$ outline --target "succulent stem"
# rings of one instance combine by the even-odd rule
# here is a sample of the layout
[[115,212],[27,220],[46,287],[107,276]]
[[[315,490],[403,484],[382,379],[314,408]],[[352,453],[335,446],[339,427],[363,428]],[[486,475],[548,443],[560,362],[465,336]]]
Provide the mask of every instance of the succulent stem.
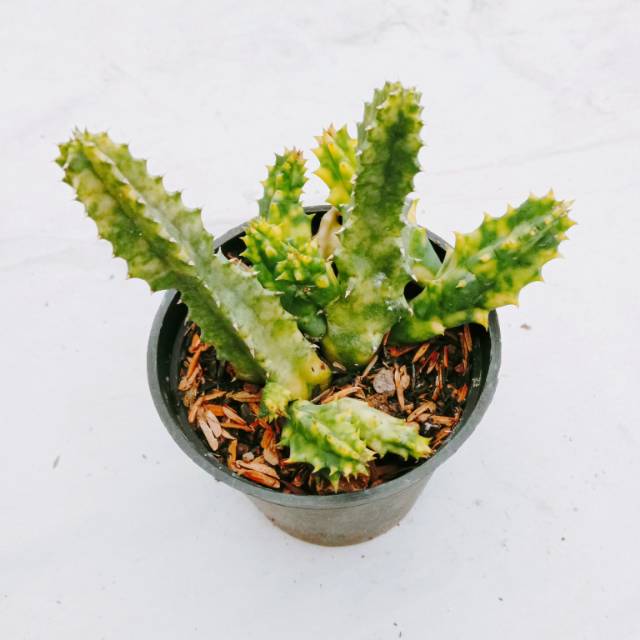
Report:
[[306,401],[295,401],[289,407],[289,418],[283,430],[280,443],[290,448],[289,462],[303,462],[311,464],[315,471],[324,470],[336,489],[341,476],[369,475],[368,463],[377,455],[383,456],[390,452],[399,455],[406,460],[409,456],[418,459],[430,456],[429,439],[419,435],[417,425],[409,424],[371,407],[362,401],[349,398],[342,398],[323,405],[316,405]]
[[436,278],[425,282],[423,291],[411,301],[412,313],[397,324],[392,331],[391,340],[398,342],[417,342],[442,333],[447,328],[474,321],[486,327],[490,310],[509,304],[517,304],[520,290],[529,283],[541,280],[541,268],[546,262],[558,256],[558,244],[566,238],[565,233],[574,223],[568,216],[569,205],[555,199],[552,191],[542,198],[531,196],[517,208],[510,207],[502,217],[494,218],[486,214],[483,223],[474,231],[468,234],[456,234],[455,248],[448,253]]
[[404,295],[404,288],[410,278],[410,263],[403,245],[403,209],[406,197],[413,190],[413,179],[419,168],[417,156],[421,146],[420,133],[422,126],[419,95],[414,89],[405,89],[398,83],[387,83],[382,89],[375,92],[373,101],[365,106],[364,120],[359,127],[358,148],[358,174],[355,182],[353,207],[340,235],[341,246],[335,256],[343,295],[327,307],[328,331],[323,343],[325,351],[330,359],[348,366],[365,364],[378,347],[384,335],[408,310]]
[[175,288],[179,290],[193,320],[200,326],[204,339],[216,347],[219,358],[230,361],[238,378],[254,381],[273,381],[285,386],[293,398],[307,398],[315,387],[327,385],[331,372],[299,331],[294,320],[281,306],[277,296],[262,287],[253,272],[235,261],[230,261],[213,251],[213,237],[203,228],[200,211],[185,207],[179,194],[165,192],[161,178],[148,175],[145,161],[133,158],[127,146],[114,144],[105,133],[94,134],[76,131],[70,141],[60,146],[60,156],[57,161],[65,172],[64,180],[76,190],[78,200],[84,204],[88,214],[97,224],[99,235],[111,242],[115,255],[127,260],[130,276],[146,280],[153,291]]

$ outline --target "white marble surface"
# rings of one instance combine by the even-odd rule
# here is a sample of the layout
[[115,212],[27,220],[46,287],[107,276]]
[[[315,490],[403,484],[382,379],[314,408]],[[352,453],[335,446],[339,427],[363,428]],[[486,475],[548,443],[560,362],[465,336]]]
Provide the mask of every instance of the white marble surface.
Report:
[[[147,2],[56,2],[6,0],[0,3],[0,263],[3,432],[0,448],[0,635],[3,639],[228,638],[464,639],[469,638],[638,639],[640,635],[638,365],[640,198],[640,4],[629,1],[471,2]],[[265,163],[285,144],[309,149],[323,124],[357,121],[363,100],[387,78],[415,84],[424,92],[426,130],[425,171],[417,180],[422,219],[438,233],[472,229],[484,209],[495,213],[553,185],[559,198],[575,198],[575,226],[563,260],[546,267],[546,284],[527,288],[520,308],[501,311],[504,357],[499,391],[475,436],[438,472],[411,515],[386,536],[353,548],[325,549],[298,542],[272,527],[246,500],[198,470],[170,440],[151,405],[145,375],[146,338],[158,300],[138,281],[124,282],[124,272],[60,180],[54,148],[76,125],[109,129],[114,138],[129,141],[173,187],[185,186],[187,203],[205,206],[207,224],[217,233],[253,214]],[[317,203],[325,192],[315,177],[307,188],[306,203]]]

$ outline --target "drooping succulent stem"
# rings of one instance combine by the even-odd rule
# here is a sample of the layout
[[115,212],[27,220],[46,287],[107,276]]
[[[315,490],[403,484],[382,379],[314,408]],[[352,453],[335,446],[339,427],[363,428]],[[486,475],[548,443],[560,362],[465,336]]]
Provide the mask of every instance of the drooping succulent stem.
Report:
[[486,214],[483,223],[474,231],[468,234],[456,234],[455,247],[448,254],[436,278],[424,283],[424,290],[411,301],[412,313],[395,326],[390,339],[397,342],[417,342],[442,333],[447,328],[470,322],[487,325],[489,310],[508,304],[517,304],[519,291],[529,283],[542,280],[541,269],[544,264],[558,255],[558,244],[566,238],[565,233],[574,223],[568,216],[569,204],[556,200],[551,192],[542,198],[530,197],[517,208],[509,208],[503,216],[494,218]]
[[340,236],[341,246],[335,256],[343,295],[327,307],[328,331],[323,343],[325,351],[331,360],[349,366],[365,364],[378,347],[384,335],[408,309],[404,296],[404,288],[410,278],[410,265],[403,243],[403,209],[406,197],[413,190],[413,179],[419,168],[417,156],[421,146],[420,133],[422,126],[419,95],[414,89],[405,89],[398,83],[387,83],[384,88],[375,92],[373,101],[365,106],[364,120],[359,127],[358,146],[358,169],[353,196],[354,204]]
[[277,296],[262,287],[252,271],[213,252],[213,239],[203,227],[199,210],[189,209],[183,203],[179,193],[167,194],[160,178],[148,175],[145,161],[133,158],[127,146],[114,144],[107,135],[76,131],[70,141],[60,146],[60,156],[57,161],[65,172],[65,181],[75,189],[78,200],[84,204],[88,214],[97,224],[99,235],[111,242],[115,255],[127,260],[130,276],[146,280],[153,291],[175,288],[179,290],[192,318],[201,328],[204,340],[215,345],[219,358],[230,361],[237,377],[248,380],[278,383],[286,387],[293,398],[307,398],[314,387],[327,385],[330,375],[328,369],[299,331],[294,320],[281,306]]
[[336,489],[341,476],[369,475],[368,463],[377,455],[382,456],[388,453],[395,453],[405,459],[411,457],[418,459],[430,455],[429,439],[419,435],[417,425],[412,425],[369,406],[365,402],[349,398],[343,398],[320,406],[303,400],[290,404],[288,421],[283,429],[280,443],[290,448],[289,461],[310,463],[316,471],[324,470]]

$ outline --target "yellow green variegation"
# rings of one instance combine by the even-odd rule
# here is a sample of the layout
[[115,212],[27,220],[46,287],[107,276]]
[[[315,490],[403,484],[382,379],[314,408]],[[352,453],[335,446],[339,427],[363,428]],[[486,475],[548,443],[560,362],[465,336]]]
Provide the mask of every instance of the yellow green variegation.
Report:
[[405,225],[403,231],[403,241],[406,253],[408,258],[413,279],[420,283],[425,282],[435,277],[442,264],[431,243],[428,238],[427,229],[417,224],[416,218],[417,200],[413,200],[405,209]]
[[269,222],[280,227],[285,238],[293,244],[308,242],[311,238],[311,223],[310,218],[305,212],[300,200],[303,187],[307,180],[306,173],[305,161],[301,151],[294,149],[285,151],[282,155],[276,154],[275,164],[267,167],[268,171],[267,178],[262,182],[263,188],[263,197],[258,201],[260,216]]
[[264,183],[264,194],[259,203],[260,216],[248,224],[244,238],[246,248],[242,255],[253,264],[262,285],[268,289],[282,294],[281,302],[283,307],[296,317],[299,326],[309,337],[320,338],[326,333],[326,325],[323,308],[338,295],[337,281],[330,263],[321,253],[316,240],[312,239],[310,217],[304,212],[300,199],[303,186],[306,180],[304,159],[300,151],[292,150],[276,156],[276,163],[268,169],[268,175]]
[[[323,218],[316,237],[325,256],[333,255],[339,245],[338,234],[341,225],[336,221],[339,213],[345,221],[352,203],[353,185],[353,178],[357,173],[357,158],[354,152],[357,147],[357,141],[349,135],[346,127],[342,127],[338,132],[331,126],[316,139],[320,145],[314,151],[320,162],[320,167],[315,173],[326,183],[331,191],[326,201],[334,206]],[[428,238],[426,229],[417,224],[416,217],[417,199],[412,201],[405,207],[402,239],[413,278],[419,282],[431,279],[439,269],[441,263]]]
[[76,131],[70,141],[61,145],[58,162],[65,172],[65,181],[75,189],[78,200],[84,204],[88,214],[96,223],[100,236],[112,244],[115,255],[127,261],[130,276],[145,280],[154,291],[176,288],[180,292],[192,318],[201,328],[204,340],[216,346],[218,357],[231,363],[238,378],[257,382],[274,381],[289,389],[292,398],[308,398],[315,387],[323,387],[329,382],[330,371],[298,329],[293,317],[282,308],[277,295],[263,288],[251,270],[214,252],[212,236],[203,228],[200,211],[185,207],[179,193],[167,194],[160,178],[148,175],[146,161],[133,158],[127,146],[113,143],[106,133],[94,134]]
[[410,457],[419,459],[430,455],[429,439],[419,435],[417,425],[407,423],[371,407],[366,402],[350,398],[342,398],[320,406],[306,401],[294,401],[289,408],[289,417],[283,429],[280,444],[289,447],[289,461],[309,463],[316,472],[324,471],[336,489],[341,477],[369,475],[369,464],[375,457],[393,453],[406,459]]
[[342,289],[341,296],[327,307],[327,334],[323,341],[323,347],[329,359],[350,366],[366,364],[379,346],[384,335],[408,310],[403,289],[411,278],[411,267],[403,243],[404,218],[403,213],[406,198],[413,188],[413,178],[419,169],[418,153],[422,145],[420,134],[422,125],[419,95],[415,90],[403,88],[399,83],[388,83],[380,90],[376,91],[372,102],[366,105],[364,119],[358,129],[358,171],[355,181],[352,208],[340,234],[340,246],[335,254],[339,280]]
[[315,137],[318,145],[313,151],[319,161],[320,166],[314,173],[326,183],[330,190],[327,202],[337,208],[343,214],[351,201],[353,186],[353,180],[356,170],[356,153],[357,141],[350,136],[346,126],[336,130],[332,125],[323,131],[322,135]]
[[517,304],[520,290],[529,283],[542,280],[541,268],[548,261],[558,256],[558,246],[566,237],[565,232],[575,223],[568,217],[569,203],[556,200],[552,192],[542,198],[531,196],[517,208],[510,207],[502,217],[494,218],[486,214],[483,223],[474,231],[468,234],[457,233],[454,247],[448,254],[436,277],[423,283],[425,289],[411,301],[412,313],[396,324],[391,335],[392,340],[399,342],[419,342],[444,332],[446,328],[472,322],[487,326],[489,311],[507,304]]
[[323,308],[338,295],[337,280],[330,263],[320,254],[317,244],[313,241],[301,242],[296,246],[286,240],[282,227],[271,223],[262,218],[256,218],[248,224],[244,238],[246,248],[242,255],[250,261],[256,270],[260,281],[265,288],[282,293],[281,301],[284,308],[295,316],[301,329],[311,337],[321,337],[326,330]]

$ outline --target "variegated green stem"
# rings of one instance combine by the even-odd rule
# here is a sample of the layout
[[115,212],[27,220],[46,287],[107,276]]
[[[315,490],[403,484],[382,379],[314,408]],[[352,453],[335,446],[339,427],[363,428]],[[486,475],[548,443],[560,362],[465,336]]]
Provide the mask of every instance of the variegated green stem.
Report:
[[411,302],[413,313],[394,327],[390,340],[398,342],[417,342],[442,333],[447,328],[470,322],[487,325],[489,310],[508,304],[517,304],[519,291],[529,283],[541,280],[541,269],[544,264],[558,255],[557,246],[566,237],[565,233],[574,223],[568,216],[569,204],[556,200],[551,192],[543,198],[530,197],[517,208],[509,208],[503,217],[493,218],[487,214],[479,228],[468,234],[456,234],[455,248],[448,253],[444,263],[436,278],[423,284],[425,289]]
[[273,420],[278,417],[287,415],[287,407],[292,397],[289,389],[275,382],[270,382],[264,386],[262,393],[260,407],[261,411],[261,415],[269,420]]
[[[350,137],[345,126],[337,132],[331,125],[317,140],[320,146],[314,151],[320,162],[320,167],[315,173],[326,183],[330,190],[330,194],[326,201],[336,207],[323,216],[317,236],[321,250],[325,256],[333,255],[339,245],[336,233],[340,230],[340,224],[336,221],[338,212],[346,222],[353,191],[353,177],[357,172],[357,160],[355,152],[358,143],[355,138]],[[442,264],[430,243],[426,229],[417,224],[416,215],[417,199],[410,202],[405,211],[405,227],[402,234],[404,246],[410,265],[413,276],[419,283],[433,278]]]
[[383,456],[390,452],[399,455],[406,460],[410,456],[417,459],[430,455],[429,439],[420,436],[416,425],[409,424],[371,407],[362,401],[349,398],[344,398],[322,405],[317,405],[304,401],[296,401],[290,405],[288,421],[283,429],[280,444],[290,448],[289,462],[310,463],[316,471],[324,470],[336,489],[341,476],[369,475],[368,463],[376,455]]
[[411,277],[411,266],[403,246],[403,209],[406,198],[413,188],[413,178],[419,169],[418,154],[421,147],[420,133],[422,126],[419,95],[414,89],[405,89],[398,83],[387,83],[382,90],[375,91],[373,102],[365,106],[364,122],[359,126],[358,153],[358,173],[355,183],[353,208],[340,236],[341,246],[335,258],[344,295],[327,307],[328,330],[323,345],[328,358],[347,366],[364,365],[378,347],[384,335],[408,310],[403,289]]
[[269,166],[267,178],[263,182],[263,195],[259,202],[260,216],[268,222],[277,226],[282,230],[283,238],[295,245],[308,242],[311,238],[311,219],[305,212],[301,202],[302,189],[307,180],[306,173],[305,161],[300,151],[293,149],[284,151],[282,155],[276,154],[276,160],[274,166]]
[[321,135],[316,137],[319,146],[312,150],[319,160],[320,166],[314,173],[324,181],[330,189],[330,193],[327,202],[335,207],[343,214],[350,203],[353,189],[353,178],[356,166],[356,153],[357,141],[349,135],[346,125],[336,131],[332,124]]
[[420,283],[433,279],[439,270],[442,264],[431,243],[428,238],[427,230],[417,224],[416,217],[417,200],[413,200],[406,208],[405,216],[406,222],[403,232],[403,242],[410,264],[411,271],[415,280]]
[[432,452],[429,446],[430,439],[419,435],[418,425],[391,416],[370,406],[363,401],[351,398],[343,398],[324,405],[330,413],[340,410],[349,411],[352,423],[356,425],[361,437],[369,448],[381,457],[389,453],[397,454],[405,460],[410,457],[417,459],[429,456]]
[[97,224],[99,235],[112,243],[114,254],[127,260],[130,276],[145,279],[153,291],[175,288],[180,291],[192,318],[201,328],[205,340],[215,345],[219,357],[232,363],[237,376],[246,380],[276,382],[286,387],[294,398],[308,398],[314,387],[327,385],[330,375],[328,367],[317,356],[312,345],[303,338],[293,319],[281,306],[277,296],[262,287],[253,272],[213,252],[213,239],[203,227],[199,210],[190,210],[183,204],[179,193],[167,194],[160,178],[148,175],[145,161],[133,158],[126,145],[115,145],[107,135],[76,131],[70,141],[60,146],[60,156],[57,161],[65,172],[64,180],[76,190],[78,200],[84,204],[88,214]]
[[326,325],[322,312],[323,307],[338,295],[338,288],[336,279],[330,264],[321,256],[315,241],[301,243],[297,247],[286,241],[282,228],[260,218],[253,221],[248,225],[244,239],[247,248],[243,254],[255,266],[261,283],[268,289],[282,293],[282,304],[288,311],[297,317],[299,325],[305,332],[314,337],[320,337],[325,334]]
[[332,407],[334,415],[327,415],[326,405],[318,405],[305,401],[292,402],[289,408],[289,417],[282,431],[280,444],[289,447],[289,462],[301,462],[311,464],[315,472],[325,470],[335,489],[341,476],[369,475],[368,462],[374,458],[374,452],[367,448],[352,420],[351,410],[340,410],[339,406]]

